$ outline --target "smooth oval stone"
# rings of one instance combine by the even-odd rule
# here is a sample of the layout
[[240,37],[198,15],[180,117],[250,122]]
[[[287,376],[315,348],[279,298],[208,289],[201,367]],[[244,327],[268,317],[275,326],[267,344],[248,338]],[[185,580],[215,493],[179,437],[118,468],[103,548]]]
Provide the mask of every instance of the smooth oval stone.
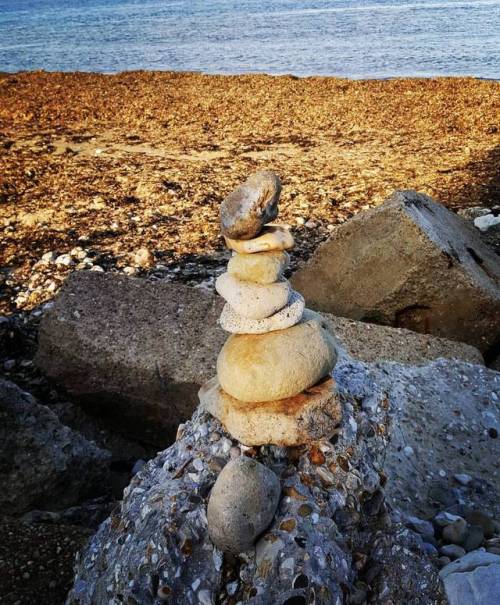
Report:
[[448,525],[443,529],[442,535],[444,542],[460,545],[463,543],[466,534],[467,528],[467,524],[466,520],[460,517],[458,520]]
[[329,333],[325,322],[315,319],[310,319],[287,329],[270,332],[266,334],[234,334],[229,337],[218,356],[217,365],[217,374],[221,387],[231,396],[242,401],[251,402],[259,402],[282,399],[294,396],[317,383],[320,379],[329,374],[336,362],[337,357],[334,338]]
[[244,317],[240,315],[228,304],[224,305],[219,321],[222,328],[226,331],[235,334],[262,334],[291,327],[299,322],[302,318],[305,306],[304,298],[297,292],[292,290],[287,305],[282,309],[273,315],[264,319],[255,320]]
[[230,274],[241,280],[255,282],[261,284],[269,284],[273,283],[281,278],[284,270],[288,267],[290,258],[287,252],[283,251],[272,251],[270,252],[262,252],[258,254],[243,254],[235,253],[229,261],[227,269]]
[[229,273],[224,273],[217,278],[215,285],[217,291],[231,306],[238,314],[244,317],[252,319],[263,319],[272,315],[284,307],[288,302],[290,291],[290,285],[287,279],[270,284],[260,284],[252,282],[239,280]]
[[243,455],[227,463],[220,473],[212,489],[209,500],[207,510],[208,529],[211,540],[221,551],[237,554],[249,550],[253,545],[256,538],[270,525],[278,505],[281,489],[280,482],[276,474],[270,469],[258,462]]
[[249,240],[237,240],[225,237],[227,247],[239,253],[246,254],[253,254],[261,252],[276,251],[281,251],[293,248],[294,244],[294,238],[290,231],[286,226],[280,225],[267,225],[262,231],[259,236]]
[[276,218],[278,214],[278,203],[281,191],[281,185],[279,177],[271,171],[262,171],[251,175],[248,179],[225,198],[221,205],[220,211],[221,231],[224,236],[232,239],[247,240],[255,237],[262,230],[263,226]]

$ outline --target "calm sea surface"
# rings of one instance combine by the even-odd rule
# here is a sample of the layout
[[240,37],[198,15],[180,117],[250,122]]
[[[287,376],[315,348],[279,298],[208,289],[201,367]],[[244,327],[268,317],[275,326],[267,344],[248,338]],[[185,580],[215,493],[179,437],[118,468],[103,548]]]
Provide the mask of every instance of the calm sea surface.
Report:
[[335,75],[353,77],[427,76],[434,75],[470,75],[500,79],[500,0],[478,0],[467,2],[456,0],[241,0],[0,0],[0,71],[43,69],[48,70],[113,72],[136,69],[161,70],[193,70],[214,73],[232,73],[253,72]]

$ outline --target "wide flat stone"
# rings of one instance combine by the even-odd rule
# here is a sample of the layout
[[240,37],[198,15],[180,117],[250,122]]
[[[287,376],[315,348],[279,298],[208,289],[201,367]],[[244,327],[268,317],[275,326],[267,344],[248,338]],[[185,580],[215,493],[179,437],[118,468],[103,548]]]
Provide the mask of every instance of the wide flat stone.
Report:
[[256,238],[245,240],[238,240],[225,237],[226,244],[228,248],[242,254],[252,254],[271,251],[282,251],[290,249],[294,247],[294,238],[288,227],[284,225],[267,225]]
[[203,385],[199,392],[200,401],[207,411],[219,420],[233,437],[242,443],[251,446],[255,445],[272,444],[280,446],[292,446],[304,444],[323,438],[330,438],[341,419],[341,407],[336,394],[335,380],[327,378],[296,396],[284,399],[257,403],[242,402],[225,393],[219,384],[217,378],[213,378]]

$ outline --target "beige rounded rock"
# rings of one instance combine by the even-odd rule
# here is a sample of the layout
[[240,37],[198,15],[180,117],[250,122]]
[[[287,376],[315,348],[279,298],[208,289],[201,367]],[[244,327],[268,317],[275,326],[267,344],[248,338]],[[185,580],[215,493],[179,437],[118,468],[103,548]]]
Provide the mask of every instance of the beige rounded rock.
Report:
[[294,244],[294,239],[288,227],[283,225],[268,225],[261,231],[260,235],[252,239],[244,240],[236,240],[225,237],[227,247],[239,253],[246,254],[251,254],[270,251],[281,251],[293,248]]
[[271,251],[254,254],[241,254],[237,253],[229,260],[228,267],[228,272],[235,277],[241,280],[255,282],[261,284],[270,284],[279,280],[282,276],[284,270],[288,267],[290,256],[284,251]]
[[244,317],[252,319],[263,319],[272,315],[287,305],[290,293],[290,285],[287,279],[271,284],[262,284],[246,281],[242,281],[228,273],[224,273],[217,278],[215,285],[217,291],[231,306],[238,314]]
[[222,328],[226,331],[235,334],[262,334],[291,327],[299,322],[302,318],[305,306],[304,298],[297,292],[292,290],[287,305],[276,313],[266,318],[257,320],[244,317],[240,315],[228,304],[224,305],[219,321]]
[[243,334],[230,336],[219,354],[217,362],[217,374],[220,385],[231,396],[245,402],[259,402],[282,399],[296,395],[313,385],[330,373],[335,364],[337,357],[334,339],[328,331],[326,324],[316,318],[300,323],[290,328],[260,335]]

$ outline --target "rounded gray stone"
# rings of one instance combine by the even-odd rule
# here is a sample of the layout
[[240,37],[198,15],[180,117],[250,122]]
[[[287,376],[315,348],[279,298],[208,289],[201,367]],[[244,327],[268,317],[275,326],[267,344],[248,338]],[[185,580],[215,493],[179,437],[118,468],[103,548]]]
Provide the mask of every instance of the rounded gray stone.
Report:
[[278,505],[281,488],[279,479],[274,472],[255,460],[242,456],[229,462],[221,472],[215,483],[210,496],[207,513],[209,534],[212,541],[220,550],[236,554],[246,551],[252,547],[256,538],[270,525]]
[[453,560],[461,557],[465,555],[466,551],[460,546],[455,544],[448,544],[443,546],[439,550],[440,554],[444,556],[448,557]]
[[484,540],[484,533],[482,527],[475,525],[471,525],[467,530],[462,545],[464,549],[468,552],[473,551],[479,548],[482,544]]
[[467,528],[467,523],[464,518],[460,518],[448,525],[443,529],[443,540],[448,543],[459,545],[463,543],[466,534]]
[[248,179],[228,195],[222,203],[220,210],[221,231],[223,235],[229,238],[239,240],[245,240],[253,238],[260,232],[264,225],[276,219],[278,212],[278,203],[281,191],[281,183],[279,177],[271,171],[261,171],[251,175]]

